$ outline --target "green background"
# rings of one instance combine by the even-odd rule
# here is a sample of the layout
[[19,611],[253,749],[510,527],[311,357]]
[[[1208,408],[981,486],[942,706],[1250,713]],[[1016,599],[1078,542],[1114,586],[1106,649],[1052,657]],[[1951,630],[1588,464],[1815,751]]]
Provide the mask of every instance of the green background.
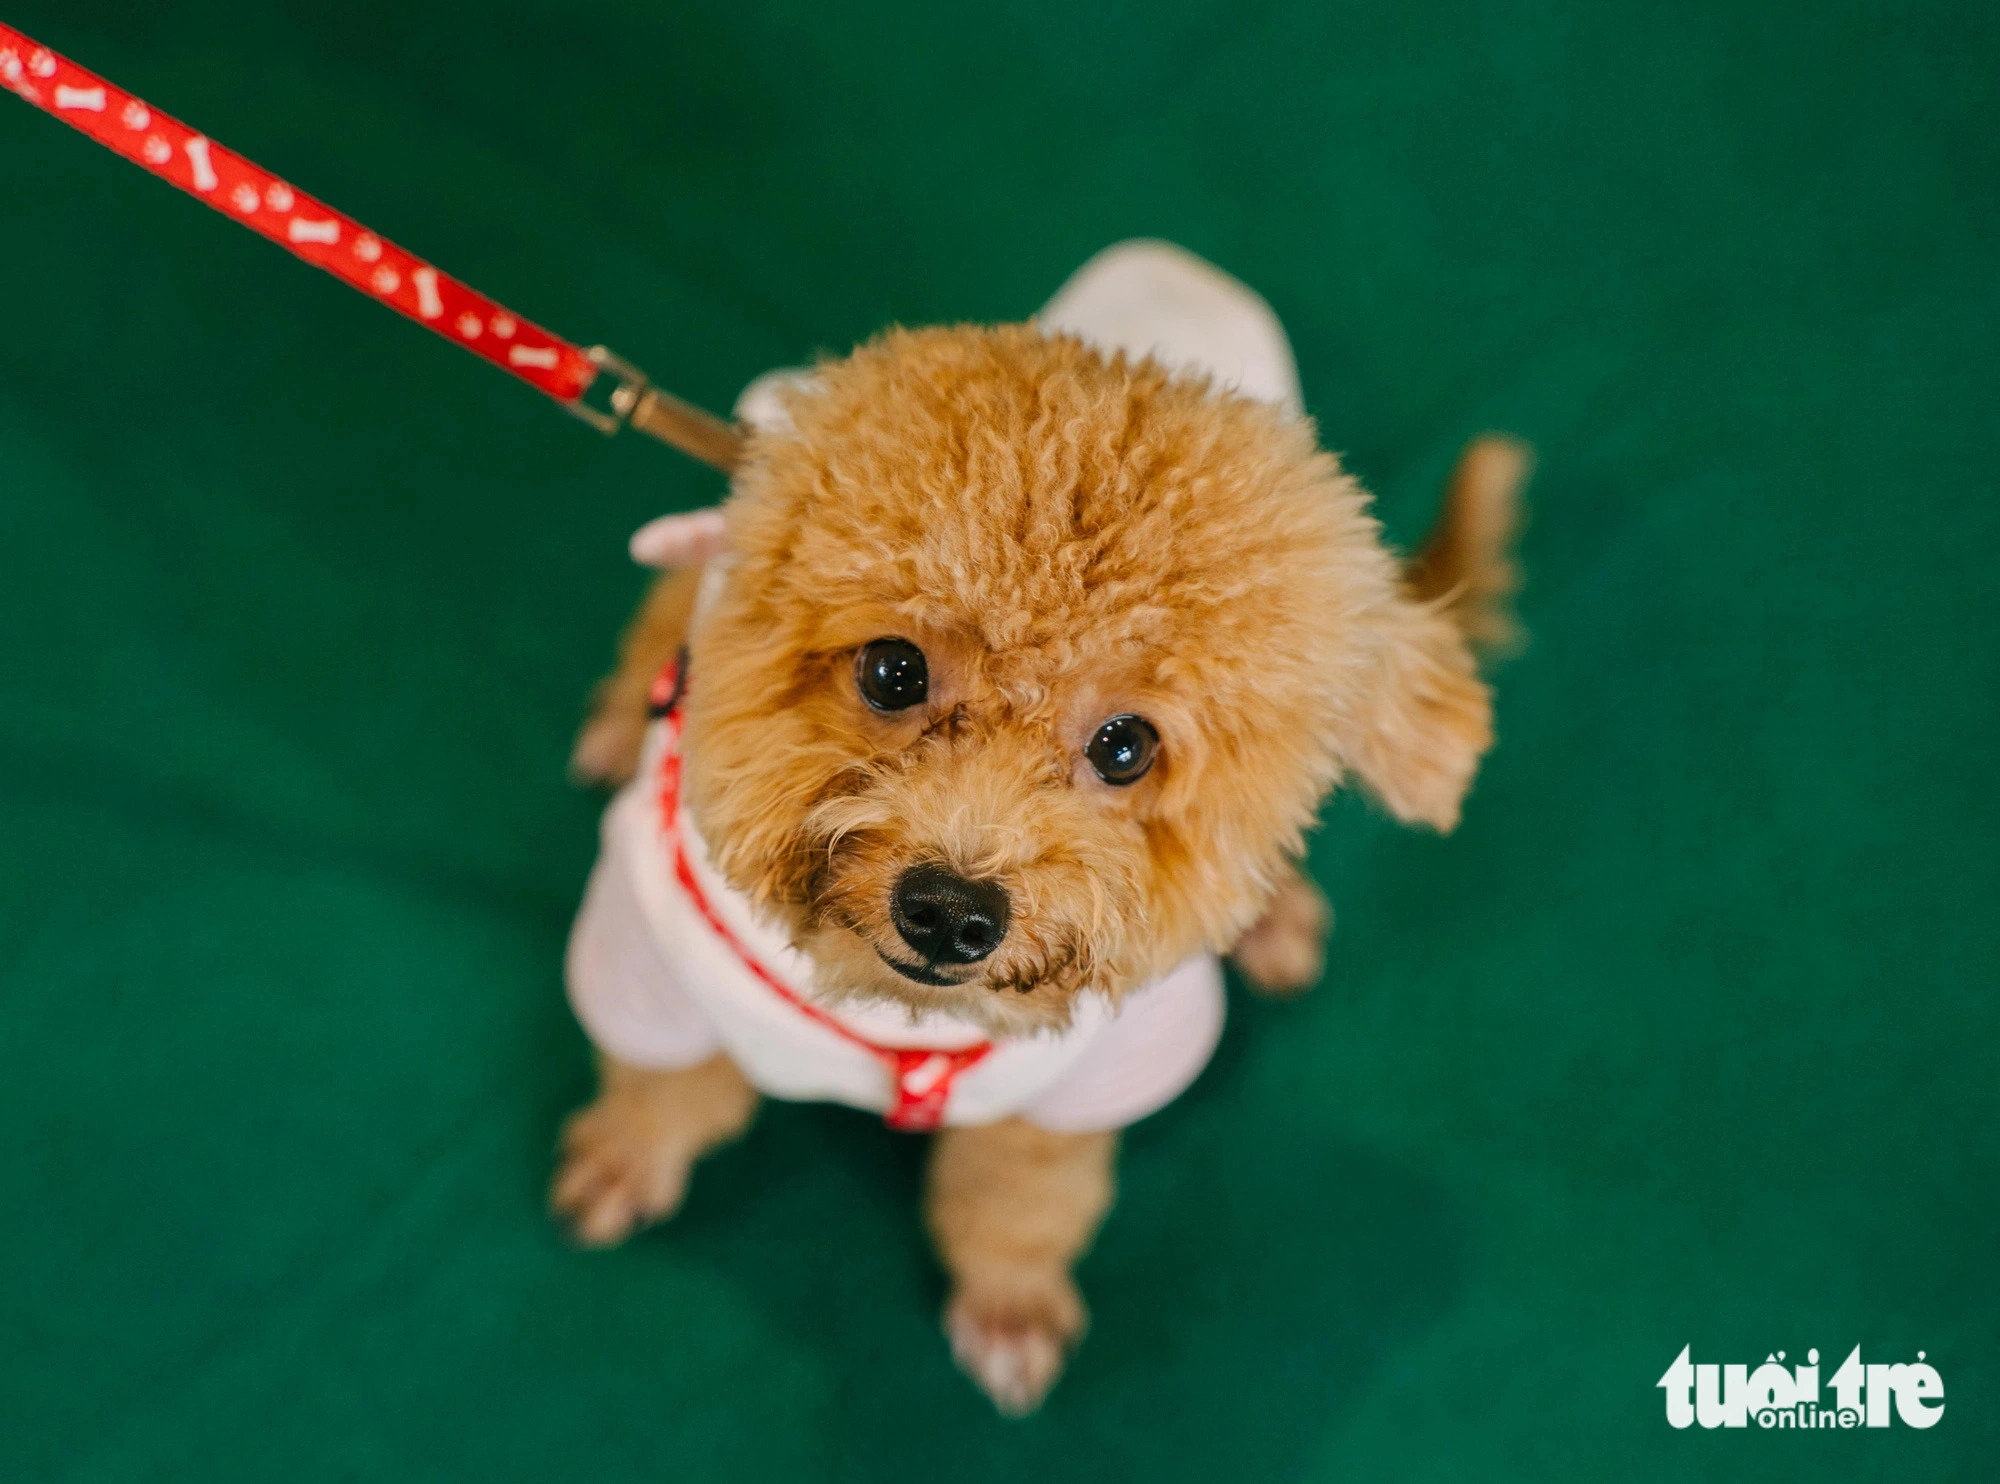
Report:
[[[1326,983],[1299,1004],[1234,999],[1225,1047],[1192,1093],[1130,1135],[1122,1200],[1082,1273],[1096,1327],[1042,1415],[1005,1424],[949,1366],[915,1211],[921,1146],[844,1111],[781,1106],[701,1174],[681,1219],[608,1256],[569,1251],[541,1211],[555,1132],[590,1080],[558,970],[599,807],[562,778],[580,700],[642,585],[622,542],[642,518],[715,499],[717,478],[636,436],[604,442],[528,391],[8,98],[0,108],[0,1468],[6,1480],[1934,1480],[1986,1478],[2000,1449],[1994,760],[2000,440],[2000,14],[1989,4],[1040,3],[222,3],[11,1],[7,18],[557,330],[612,343],[680,392],[720,408],[752,374],[901,322],[1022,317],[1097,247],[1139,233],[1186,243],[1267,293],[1294,334],[1309,403],[1409,543],[1467,435],[1504,427],[1540,447],[1524,606],[1534,646],[1500,674],[1500,741],[1454,838],[1403,833],[1352,799],[1332,806],[1312,859],[1341,913]],[[1685,1343],[1703,1360],[1757,1363],[1772,1349],[1936,1363],[1948,1412],[1928,1433],[1674,1433],[1653,1383]]]

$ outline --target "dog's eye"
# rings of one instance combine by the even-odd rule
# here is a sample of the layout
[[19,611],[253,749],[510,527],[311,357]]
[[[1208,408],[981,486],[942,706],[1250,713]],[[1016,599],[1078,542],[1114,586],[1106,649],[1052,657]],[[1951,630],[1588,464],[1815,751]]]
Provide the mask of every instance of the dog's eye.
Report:
[[1160,740],[1155,728],[1142,717],[1130,713],[1113,716],[1100,726],[1085,749],[1086,756],[1101,779],[1107,783],[1120,786],[1135,783],[1150,769]]
[[872,709],[882,712],[900,711],[923,702],[927,696],[927,665],[922,650],[908,641],[897,637],[873,640],[862,647],[856,658],[856,685],[863,699]]

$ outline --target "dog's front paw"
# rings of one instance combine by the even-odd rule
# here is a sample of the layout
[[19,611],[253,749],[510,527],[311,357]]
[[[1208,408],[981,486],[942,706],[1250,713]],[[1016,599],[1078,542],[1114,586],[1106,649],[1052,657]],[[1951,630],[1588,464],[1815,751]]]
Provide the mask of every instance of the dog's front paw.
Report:
[[963,1284],[953,1293],[945,1314],[945,1329],[957,1364],[985,1392],[1003,1416],[1022,1417],[1036,1410],[1062,1371],[1067,1356],[1087,1325],[1084,1306],[1075,1286],[1065,1273],[1028,1285],[1009,1284],[1005,1291]]
[[1262,916],[1233,948],[1229,957],[1255,988],[1270,994],[1289,995],[1303,991],[1318,981],[1324,970],[1327,937],[1332,924],[1332,910],[1318,886],[1296,871],[1279,886]]
[[568,1222],[573,1238],[583,1246],[602,1247],[620,1243],[640,1226],[664,1219],[678,1210],[686,1191],[693,1158],[663,1139],[639,1099],[608,1094],[574,1116],[563,1130],[561,1159],[550,1192],[550,1210]]

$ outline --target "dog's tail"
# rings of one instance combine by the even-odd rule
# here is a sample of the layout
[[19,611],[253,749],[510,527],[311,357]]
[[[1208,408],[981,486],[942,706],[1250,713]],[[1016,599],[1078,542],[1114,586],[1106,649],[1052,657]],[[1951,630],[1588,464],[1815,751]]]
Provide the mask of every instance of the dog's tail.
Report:
[[1468,641],[1481,651],[1502,654],[1518,649],[1524,637],[1510,601],[1521,584],[1513,550],[1523,519],[1522,491],[1533,463],[1529,447],[1511,437],[1488,433],[1475,438],[1464,450],[1449,482],[1437,522],[1404,574],[1411,595],[1449,612]]

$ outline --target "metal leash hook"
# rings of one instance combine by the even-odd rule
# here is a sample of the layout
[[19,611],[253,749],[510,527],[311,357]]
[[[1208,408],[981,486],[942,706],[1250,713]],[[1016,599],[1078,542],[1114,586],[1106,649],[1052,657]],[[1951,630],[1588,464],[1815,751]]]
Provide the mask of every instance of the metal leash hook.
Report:
[[745,435],[740,426],[681,400],[652,385],[644,372],[602,344],[586,347],[584,354],[600,373],[585,395],[607,376],[615,383],[608,394],[608,411],[588,404],[583,395],[563,404],[569,412],[608,437],[628,425],[726,473],[732,471],[740,461]]
[[[575,400],[563,404],[569,412],[606,436],[614,436],[628,420],[639,399],[651,384],[644,372],[605,346],[600,344],[585,347],[584,354],[600,374]],[[607,378],[616,383],[609,394],[609,411],[588,405],[585,397]]]

